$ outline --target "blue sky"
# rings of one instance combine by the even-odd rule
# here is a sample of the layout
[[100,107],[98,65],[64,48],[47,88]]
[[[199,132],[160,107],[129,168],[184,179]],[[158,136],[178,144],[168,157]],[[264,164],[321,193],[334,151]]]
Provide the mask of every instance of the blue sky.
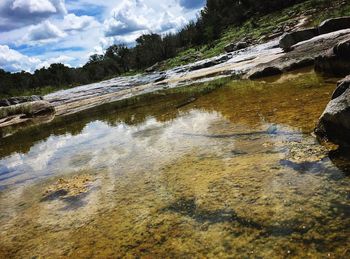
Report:
[[160,33],[175,32],[189,21],[195,19],[199,11],[205,5],[205,0],[105,0],[101,1],[91,0],[0,0],[0,68],[13,72],[24,70],[32,72],[36,69],[47,66],[52,63],[59,62],[73,67],[82,65],[88,60],[89,56],[95,53],[102,53],[110,45],[116,43],[124,43],[128,45],[133,45],[136,38],[144,33],[151,32]]

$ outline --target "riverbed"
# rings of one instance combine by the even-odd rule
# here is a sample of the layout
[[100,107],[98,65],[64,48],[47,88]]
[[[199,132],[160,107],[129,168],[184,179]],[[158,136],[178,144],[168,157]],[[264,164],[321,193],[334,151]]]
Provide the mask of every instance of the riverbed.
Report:
[[225,80],[212,87],[210,83],[198,84],[188,87],[160,91],[134,101],[127,106],[113,103],[65,118],[58,118],[49,123],[20,131],[0,141],[0,258],[207,258],[345,258],[350,256],[350,182],[348,160],[334,145],[319,142],[312,133],[318,119],[329,100],[337,79],[320,77],[310,69],[258,81],[240,80]]

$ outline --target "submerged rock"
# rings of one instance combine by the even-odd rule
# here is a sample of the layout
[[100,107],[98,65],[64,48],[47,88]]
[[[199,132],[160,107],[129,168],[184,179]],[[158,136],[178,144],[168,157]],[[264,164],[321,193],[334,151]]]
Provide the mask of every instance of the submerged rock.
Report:
[[301,141],[303,142],[293,141],[287,143],[288,149],[288,153],[284,159],[285,161],[289,161],[297,164],[306,163],[316,163],[327,157],[328,152],[327,148],[317,143],[309,142],[305,140]]
[[41,201],[50,201],[64,197],[71,196],[76,196],[82,193],[86,193],[88,191],[93,179],[90,175],[84,174],[80,175],[78,175],[71,178],[65,179],[61,178],[56,182],[49,186],[45,191],[43,195],[43,197]]
[[327,106],[325,110],[320,119],[315,132],[320,138],[330,141],[341,146],[350,146],[350,90],[349,88],[350,82],[348,77],[346,80],[341,81],[338,87],[335,91],[330,102]]
[[318,29],[316,28],[310,28],[306,29],[285,34],[281,39],[279,43],[279,46],[283,49],[287,51],[291,49],[292,46],[300,42],[308,40],[315,37],[319,35]]

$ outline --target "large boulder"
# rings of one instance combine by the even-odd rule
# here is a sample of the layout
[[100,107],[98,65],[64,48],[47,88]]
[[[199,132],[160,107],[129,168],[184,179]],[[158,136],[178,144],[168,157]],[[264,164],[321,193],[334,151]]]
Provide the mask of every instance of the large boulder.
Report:
[[350,57],[350,39],[346,39],[348,40],[342,41],[336,45],[333,49],[333,53],[338,57],[344,59],[349,59]]
[[324,54],[316,58],[315,63],[315,70],[319,72],[339,76],[344,76],[350,73],[350,38],[340,42],[334,46],[334,47]]
[[296,31],[289,33],[284,34],[280,40],[279,45],[280,47],[286,51],[291,50],[292,46],[300,42],[308,40],[315,37],[319,35],[318,30],[317,28],[308,28],[310,29],[299,30],[301,31]]
[[350,28],[350,17],[340,17],[338,18],[328,19],[321,23],[318,27],[314,28],[310,28],[293,32],[287,33],[281,38],[279,43],[280,47],[286,51],[292,50],[292,46],[300,42],[308,40],[313,38],[319,35],[325,34],[341,30]]
[[324,34],[336,31],[350,28],[350,17],[341,17],[337,18],[334,18],[326,20],[321,23],[318,28],[319,34]]
[[338,82],[336,90],[334,91],[332,95],[331,100],[335,99],[342,95],[350,86],[350,75],[348,76],[342,80],[341,80]]
[[341,146],[350,146],[350,89],[349,87],[350,83],[349,78],[342,81],[334,93],[332,98],[333,98],[327,106],[319,121],[318,125],[315,132],[320,138],[330,141]]

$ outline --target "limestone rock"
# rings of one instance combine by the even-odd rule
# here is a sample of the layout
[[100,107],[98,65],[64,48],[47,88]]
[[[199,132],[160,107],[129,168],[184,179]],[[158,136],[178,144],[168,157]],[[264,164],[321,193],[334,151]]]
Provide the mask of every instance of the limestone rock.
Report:
[[339,76],[344,76],[350,73],[350,38],[340,42],[334,46],[334,47],[324,54],[316,58],[315,63],[315,70],[319,72]]
[[315,37],[319,35],[318,30],[319,29],[314,28],[311,28],[303,30],[297,31],[296,31],[289,33],[286,34],[280,39],[279,46],[283,49],[287,51],[291,49],[293,45],[294,45],[300,42],[308,40]]
[[348,76],[342,80],[341,80],[338,82],[336,90],[333,92],[332,96],[332,100],[337,98],[343,94],[350,86],[350,75]]
[[[330,101],[320,119],[315,132],[320,138],[328,140],[336,144],[343,146],[350,146],[350,87],[343,91],[345,88],[340,89],[334,95],[335,98]],[[340,86],[343,84],[342,82]]]
[[333,48],[333,52],[337,57],[342,59],[346,59],[350,58],[350,40],[346,40],[339,43]]

